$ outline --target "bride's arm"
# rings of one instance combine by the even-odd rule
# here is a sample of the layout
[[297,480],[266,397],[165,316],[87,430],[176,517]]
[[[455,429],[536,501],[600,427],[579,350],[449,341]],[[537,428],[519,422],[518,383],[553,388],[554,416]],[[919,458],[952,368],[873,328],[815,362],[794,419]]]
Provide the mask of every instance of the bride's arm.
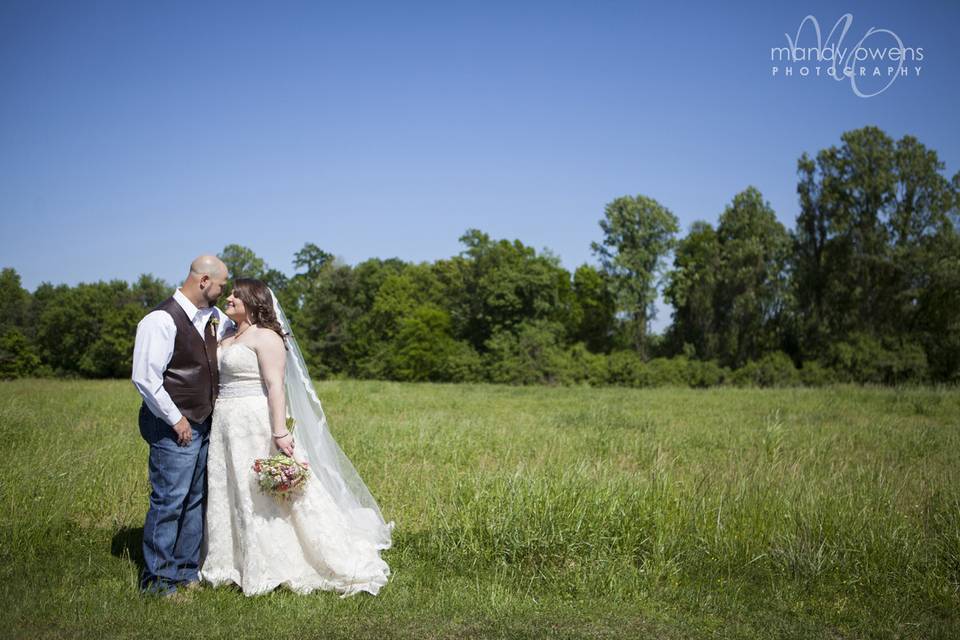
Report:
[[284,384],[284,374],[286,358],[286,351],[282,339],[275,332],[265,329],[260,329],[257,338],[256,350],[260,369],[267,392],[267,396],[273,441],[281,451],[292,457],[294,445],[293,439],[286,427],[286,414]]

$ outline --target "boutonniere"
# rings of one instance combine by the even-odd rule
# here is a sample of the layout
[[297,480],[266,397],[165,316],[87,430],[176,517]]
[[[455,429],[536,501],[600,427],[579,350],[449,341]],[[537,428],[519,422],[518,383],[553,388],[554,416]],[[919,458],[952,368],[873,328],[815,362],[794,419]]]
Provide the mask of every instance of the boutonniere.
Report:
[[214,314],[210,321],[210,324],[212,337],[216,338],[218,334],[218,328],[220,321],[218,316]]

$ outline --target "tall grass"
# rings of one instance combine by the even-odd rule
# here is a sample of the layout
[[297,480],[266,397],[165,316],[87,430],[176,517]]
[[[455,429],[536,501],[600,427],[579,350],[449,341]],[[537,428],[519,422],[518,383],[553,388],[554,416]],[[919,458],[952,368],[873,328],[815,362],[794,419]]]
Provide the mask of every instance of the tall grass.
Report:
[[146,450],[134,424],[138,399],[128,382],[23,381],[0,384],[0,435],[4,453],[0,476],[0,634],[59,637],[85,631],[95,635],[207,637],[259,631],[337,637],[542,637],[957,637],[960,633],[960,399],[958,390],[837,387],[817,390],[520,388],[488,385],[426,385],[349,381],[317,383],[333,431],[396,526],[395,547],[385,554],[396,574],[379,597],[340,600],[328,593],[300,597],[281,591],[252,601],[229,589],[203,590],[184,606],[144,600],[136,594],[140,534],[147,499]]

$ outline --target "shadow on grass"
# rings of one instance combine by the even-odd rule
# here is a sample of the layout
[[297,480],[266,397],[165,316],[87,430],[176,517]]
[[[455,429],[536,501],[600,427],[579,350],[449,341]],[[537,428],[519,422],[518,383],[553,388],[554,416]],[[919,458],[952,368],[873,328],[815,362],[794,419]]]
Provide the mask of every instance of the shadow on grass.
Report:
[[130,527],[124,527],[117,531],[114,535],[111,542],[111,554],[116,557],[122,559],[128,559],[137,567],[139,575],[142,575],[145,568],[145,563],[142,544],[143,540],[143,527],[132,528]]

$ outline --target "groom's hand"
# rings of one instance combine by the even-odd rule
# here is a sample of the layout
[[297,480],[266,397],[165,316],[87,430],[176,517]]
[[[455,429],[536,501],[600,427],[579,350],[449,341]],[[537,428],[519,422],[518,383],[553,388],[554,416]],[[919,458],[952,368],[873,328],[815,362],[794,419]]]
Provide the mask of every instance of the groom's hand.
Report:
[[173,428],[177,435],[178,443],[181,446],[186,446],[192,441],[192,429],[190,423],[185,417],[181,417],[180,421],[175,424]]

